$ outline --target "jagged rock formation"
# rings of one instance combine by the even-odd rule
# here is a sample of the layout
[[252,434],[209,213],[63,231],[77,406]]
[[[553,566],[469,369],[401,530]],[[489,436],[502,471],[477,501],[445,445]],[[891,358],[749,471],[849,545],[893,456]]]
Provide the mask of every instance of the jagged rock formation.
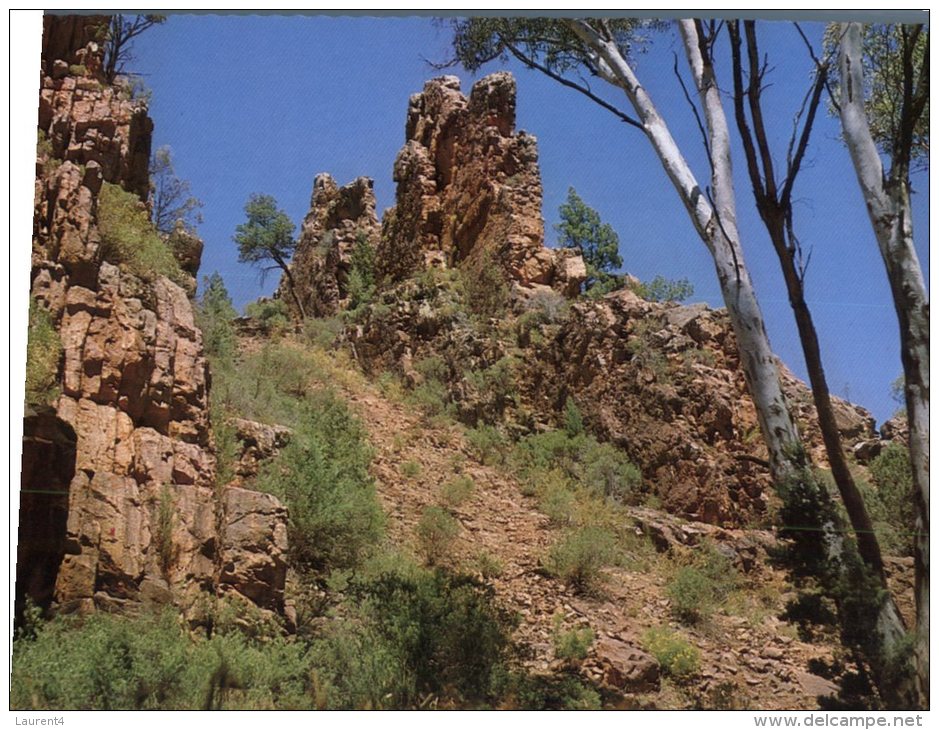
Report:
[[[104,259],[97,223],[98,195],[105,180],[146,198],[151,124],[145,104],[126,98],[94,77],[50,76],[50,68],[72,60],[101,18],[47,17],[39,127],[51,145],[41,146],[37,169],[31,296],[51,313],[62,343],[61,394],[40,420],[27,421],[22,490],[18,570],[25,575],[37,547],[30,537],[39,527],[31,522],[44,510],[65,515],[41,527],[57,533],[44,538],[55,546],[40,581],[17,581],[18,598],[29,595],[45,606],[53,598],[62,609],[87,611],[99,607],[132,609],[143,602],[176,603],[186,610],[203,594],[216,592],[223,561],[227,584],[277,609],[284,577],[276,571],[240,573],[246,553],[264,552],[269,562],[283,561],[283,508],[238,492],[216,499],[214,450],[207,412],[208,377],[201,336],[187,292],[164,276],[148,282]],[[235,542],[225,543],[225,533],[258,507],[257,533],[249,540],[239,526]],[[181,264],[191,273],[197,270],[202,244],[181,246]],[[56,467],[58,488],[42,504],[49,480],[43,462],[69,466]],[[43,433],[68,433],[71,445],[65,450],[62,439],[44,439]]]
[[298,315],[295,293],[307,316],[331,316],[345,306],[348,296],[348,283],[352,254],[357,242],[361,238],[374,249],[377,245],[380,233],[372,180],[363,176],[340,188],[329,174],[323,173],[316,176],[313,187],[310,210],[304,220],[291,268],[296,292],[291,292],[288,277],[283,277],[277,295]]
[[[328,174],[316,176],[309,213],[305,218],[291,270],[306,315],[332,315],[346,304],[350,256],[357,236],[362,235],[375,249],[375,274],[383,287],[430,266],[501,266],[508,279],[522,286],[548,285],[569,296],[576,295],[587,275],[583,259],[575,250],[545,248],[541,182],[535,137],[515,130],[516,85],[512,75],[504,72],[489,75],[475,84],[468,99],[461,93],[459,79],[448,75],[428,81],[422,92],[410,98],[406,129],[406,142],[395,163],[396,205],[385,212],[379,231],[371,180],[363,177],[340,189]],[[285,276],[277,295],[296,310]]]

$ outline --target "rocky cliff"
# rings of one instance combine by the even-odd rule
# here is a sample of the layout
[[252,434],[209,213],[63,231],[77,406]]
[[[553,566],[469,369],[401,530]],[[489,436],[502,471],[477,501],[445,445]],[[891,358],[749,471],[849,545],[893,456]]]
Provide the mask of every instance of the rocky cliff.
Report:
[[[739,362],[736,342],[725,311],[650,302],[623,288],[600,301],[563,302],[578,293],[585,274],[583,259],[573,251],[546,249],[543,238],[542,191],[534,136],[515,131],[515,81],[509,73],[496,73],[477,82],[467,99],[455,77],[433,78],[408,104],[405,144],[395,163],[396,205],[384,214],[374,262],[380,285],[379,303],[361,314],[348,334],[361,365],[371,372],[396,371],[414,385],[424,378],[413,365],[429,358],[443,359],[448,399],[466,424],[491,423],[522,433],[557,426],[568,397],[581,409],[593,434],[626,450],[666,509],[682,516],[718,524],[742,525],[765,513],[770,483],[765,452]],[[355,232],[361,231],[373,242],[377,234],[371,185],[361,179],[342,189],[326,176],[319,176],[293,268],[298,288],[314,315],[333,314],[342,308],[349,252]],[[474,270],[478,266],[498,266],[514,289],[512,313],[517,321],[487,335],[458,315],[458,305],[443,279],[432,285],[408,276],[429,268]],[[785,388],[815,460],[826,463],[808,388],[784,369]],[[873,438],[873,419],[863,409],[836,401],[839,423],[847,446]],[[475,388],[476,375],[509,363],[518,398],[506,400]]]
[[[61,342],[58,395],[51,404],[28,407],[25,425],[17,593],[20,604],[27,595],[45,607],[53,601],[63,610],[130,609],[145,603],[174,603],[188,610],[224,586],[275,609],[283,598],[284,509],[269,495],[217,493],[215,456],[207,405],[209,379],[200,333],[186,289],[165,276],[141,277],[103,247],[98,215],[103,183],[115,184],[147,201],[152,123],[145,105],[119,86],[108,86],[96,72],[101,62],[94,39],[101,17],[45,17],[30,297],[48,312]],[[202,246],[189,246],[179,265],[194,274]],[[267,562],[267,569],[240,571],[250,551],[252,562]],[[243,536],[246,513],[258,516],[252,536]],[[40,557],[46,567],[38,577],[29,564]]]

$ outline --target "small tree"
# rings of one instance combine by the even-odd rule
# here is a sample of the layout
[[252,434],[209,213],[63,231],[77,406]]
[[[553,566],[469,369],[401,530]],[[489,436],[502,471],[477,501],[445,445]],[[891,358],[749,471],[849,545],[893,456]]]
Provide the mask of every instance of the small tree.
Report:
[[152,218],[154,225],[161,233],[168,234],[172,233],[177,221],[181,221],[187,229],[191,230],[203,220],[198,210],[204,206],[202,201],[191,195],[190,183],[180,179],[176,176],[172,158],[172,152],[170,146],[162,146],[154,154],[150,163],[150,180],[152,207]]
[[238,316],[221,275],[216,271],[210,276],[202,278],[204,289],[198,309],[199,324],[203,332],[204,347],[206,354],[223,364],[230,362],[234,355],[235,337],[232,321]]
[[572,186],[568,192],[567,201],[559,207],[561,223],[554,226],[560,237],[559,243],[563,247],[580,249],[586,265],[588,276],[585,283],[586,290],[602,289],[602,294],[610,291],[620,284],[621,278],[615,275],[613,271],[623,266],[623,262],[619,252],[619,238],[612,226],[602,222],[597,211],[587,206]]
[[128,16],[118,14],[111,17],[107,30],[104,46],[103,72],[108,83],[113,83],[116,77],[125,71],[125,64],[133,59],[131,40],[153,26],[165,22],[165,16],[148,14]]
[[[290,290],[302,318],[306,318],[305,310],[295,288],[293,277],[288,263],[296,248],[296,241],[294,235],[295,226],[286,213],[278,208],[276,201],[271,195],[253,194],[245,205],[246,223],[239,225],[233,238],[239,249],[239,262],[262,265],[262,277],[270,270],[279,269],[284,273]],[[269,266],[263,266],[264,262],[274,262]]]

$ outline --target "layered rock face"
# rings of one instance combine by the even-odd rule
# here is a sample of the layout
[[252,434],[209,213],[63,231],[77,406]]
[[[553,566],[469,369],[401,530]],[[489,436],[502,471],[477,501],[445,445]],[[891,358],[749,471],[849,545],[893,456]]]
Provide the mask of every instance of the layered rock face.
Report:
[[461,93],[459,80],[449,75],[428,81],[422,92],[410,98],[406,127],[406,142],[394,165],[394,179],[397,184],[396,205],[385,213],[377,263],[382,276],[391,282],[410,274],[440,251],[449,266],[468,261],[483,265],[501,265],[509,277],[523,286],[545,284],[575,295],[586,274],[582,259],[570,251],[545,249],[541,183],[536,139],[527,133],[515,131],[516,84],[512,75],[504,72],[488,76],[475,83],[468,99]]
[[[16,586],[46,604],[51,595],[62,609],[129,608],[149,602],[194,606],[200,594],[214,594],[219,581],[225,532],[229,514],[250,511],[239,499],[216,500],[214,449],[208,421],[208,379],[201,338],[186,291],[163,276],[147,282],[104,260],[97,224],[98,195],[104,180],[120,185],[129,191],[147,194],[151,123],[145,105],[121,98],[119,92],[94,78],[50,77],[49,70],[59,59],[45,58],[39,124],[52,148],[40,146],[37,171],[31,295],[53,315],[62,345],[60,394],[41,428],[72,434],[71,468],[54,498],[67,503],[66,517],[58,529],[61,563],[46,572],[41,586]],[[94,18],[47,18],[48,47],[70,60],[76,51],[62,39],[84,40]],[[283,562],[283,544],[275,535],[285,516],[268,506],[262,512],[276,516],[254,539],[268,546],[268,560]],[[47,480],[42,469],[23,467],[23,496],[42,494]],[[62,462],[62,446],[46,453],[43,439],[34,439],[28,453],[30,465],[49,458]],[[282,591],[281,585],[256,586],[251,578],[232,582],[252,595]],[[184,265],[190,272],[198,269],[198,247],[187,247]],[[31,543],[27,536],[18,556],[25,569]],[[28,522],[43,509],[33,505],[20,516]]]
[[277,294],[296,314],[300,314],[294,293],[307,316],[331,316],[344,307],[348,299],[348,279],[352,264],[352,254],[358,242],[363,241],[373,249],[378,245],[380,227],[376,214],[376,207],[372,179],[361,177],[341,188],[329,174],[323,173],[315,177],[309,212],[303,222],[295,256],[290,266],[295,291],[290,291],[291,283],[287,276],[283,277]]

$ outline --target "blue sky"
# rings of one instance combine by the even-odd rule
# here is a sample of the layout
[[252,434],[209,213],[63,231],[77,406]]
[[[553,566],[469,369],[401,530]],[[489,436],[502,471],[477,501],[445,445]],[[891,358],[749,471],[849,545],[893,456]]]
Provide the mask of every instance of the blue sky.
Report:
[[[221,272],[238,307],[276,287],[276,276],[261,284],[256,269],[238,263],[232,233],[244,217],[243,204],[253,191],[274,195],[298,226],[308,209],[313,177],[324,170],[344,183],[362,174],[373,178],[380,211],[393,204],[392,165],[402,144],[408,97],[437,73],[425,62],[448,57],[449,32],[426,18],[173,15],[137,40],[133,65],[153,92],[154,146],[171,146],[179,176],[191,181],[193,193],[205,202],[200,233],[206,241],[201,273]],[[547,243],[553,244],[557,211],[570,185],[619,232],[624,269],[645,280],[656,275],[690,279],[696,288],[692,300],[722,306],[713,265],[645,137],[581,96],[518,64],[493,62],[475,77],[457,68],[466,93],[477,76],[507,67],[518,79],[518,126],[538,137],[543,181]],[[825,116],[818,119],[807,161],[796,188],[796,228],[805,248],[814,251],[806,282],[831,389],[870,409],[880,423],[897,408],[888,387],[901,371],[897,325],[886,278],[837,120]],[[746,258],[763,308],[774,349],[795,373],[805,378],[803,359],[777,260],[756,213],[740,150],[735,157],[739,222]],[[809,83],[810,61],[793,26],[782,21],[758,24],[762,47],[774,67],[765,96],[768,123],[777,148],[784,151],[795,113]],[[638,72],[701,181],[709,174],[697,126],[673,73],[674,54],[687,81],[687,68],[675,33],[656,34],[646,53],[638,56]],[[915,178],[914,224],[924,273],[928,276],[928,178],[922,173]],[[730,85],[727,48],[718,53],[717,73],[723,84]],[[802,24],[814,39],[821,37],[822,25]],[[612,89],[606,96],[626,107],[626,99]]]

